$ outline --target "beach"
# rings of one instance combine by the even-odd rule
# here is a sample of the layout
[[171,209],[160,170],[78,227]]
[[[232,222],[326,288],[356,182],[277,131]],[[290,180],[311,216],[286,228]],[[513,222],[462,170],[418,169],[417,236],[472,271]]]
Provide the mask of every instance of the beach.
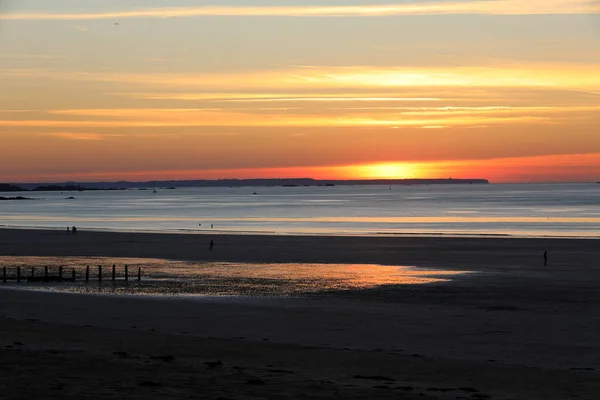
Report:
[[[55,230],[0,229],[0,257],[122,257],[214,262],[271,263],[376,264],[467,271],[447,282],[418,285],[386,285],[357,290],[333,291],[321,295],[267,298],[255,297],[185,297],[85,295],[26,291],[0,287],[0,349],[2,364],[0,388],[4,398],[126,398],[137,399],[194,398],[227,399],[268,398],[533,399],[596,399],[600,389],[600,354],[597,336],[600,331],[600,253],[597,239],[545,239],[500,237],[298,236],[88,232],[80,229],[76,236]],[[544,265],[543,252],[548,250],[548,265]],[[212,252],[209,248],[210,239],[216,244]]]

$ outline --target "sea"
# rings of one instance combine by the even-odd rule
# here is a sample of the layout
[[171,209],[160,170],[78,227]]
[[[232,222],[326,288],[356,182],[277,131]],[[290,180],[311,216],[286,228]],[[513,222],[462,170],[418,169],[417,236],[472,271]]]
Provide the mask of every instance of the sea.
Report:
[[33,199],[20,201],[0,201],[0,226],[48,229],[64,229],[68,226],[77,226],[78,230],[116,231],[171,232],[194,234],[215,233],[295,235],[368,235],[481,236],[564,237],[600,238],[600,183],[573,183],[569,184],[472,184],[366,186],[252,187],[166,188],[105,191],[8,193],[3,196],[23,196]]

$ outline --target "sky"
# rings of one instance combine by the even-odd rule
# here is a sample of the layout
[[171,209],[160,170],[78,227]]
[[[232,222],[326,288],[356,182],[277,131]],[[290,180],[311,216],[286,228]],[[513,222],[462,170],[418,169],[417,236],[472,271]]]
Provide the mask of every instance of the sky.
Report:
[[486,178],[493,182],[531,182],[600,181],[600,2],[593,0],[302,0],[275,1],[107,0],[0,0],[0,181],[23,182],[304,177],[323,179],[416,178]]

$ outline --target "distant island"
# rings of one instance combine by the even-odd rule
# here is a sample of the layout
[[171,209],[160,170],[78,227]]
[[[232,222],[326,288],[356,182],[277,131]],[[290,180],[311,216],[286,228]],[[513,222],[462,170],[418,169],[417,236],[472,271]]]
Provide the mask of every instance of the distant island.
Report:
[[321,180],[306,178],[291,178],[287,179],[231,179],[209,180],[180,180],[133,182],[128,181],[106,182],[74,182],[50,183],[36,183],[0,184],[0,192],[52,191],[118,190],[159,188],[172,190],[176,188],[207,187],[297,187],[323,186],[325,187],[359,185],[410,185],[489,184],[489,180],[480,178],[468,179],[403,179]]
[[8,197],[0,196],[0,201],[4,201],[25,200],[32,200],[31,198],[23,197],[24,196]]

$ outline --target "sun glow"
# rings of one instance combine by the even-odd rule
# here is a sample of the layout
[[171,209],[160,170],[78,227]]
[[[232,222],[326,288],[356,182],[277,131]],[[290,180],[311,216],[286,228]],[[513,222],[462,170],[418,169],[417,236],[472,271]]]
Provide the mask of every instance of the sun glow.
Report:
[[371,179],[403,179],[420,178],[419,168],[414,164],[389,162],[391,163],[383,163],[363,165],[354,167],[353,175],[358,178]]

